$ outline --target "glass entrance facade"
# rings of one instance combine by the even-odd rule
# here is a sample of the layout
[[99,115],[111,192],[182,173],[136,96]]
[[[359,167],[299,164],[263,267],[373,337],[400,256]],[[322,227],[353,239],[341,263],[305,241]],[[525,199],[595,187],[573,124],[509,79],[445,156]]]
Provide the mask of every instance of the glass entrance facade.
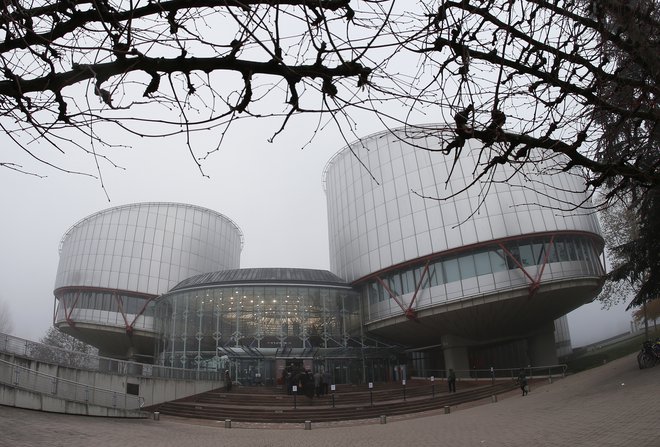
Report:
[[258,371],[264,383],[276,383],[278,379],[276,360],[303,359],[310,363],[310,368],[339,368],[343,376],[348,374],[345,370],[349,362],[340,362],[339,358],[352,358],[351,349],[364,347],[360,302],[358,293],[336,276],[326,271],[299,269],[242,269],[223,271],[191,278],[178,285],[169,293],[160,297],[155,305],[158,363],[165,366],[195,369],[230,369],[234,377],[242,381],[253,382]]

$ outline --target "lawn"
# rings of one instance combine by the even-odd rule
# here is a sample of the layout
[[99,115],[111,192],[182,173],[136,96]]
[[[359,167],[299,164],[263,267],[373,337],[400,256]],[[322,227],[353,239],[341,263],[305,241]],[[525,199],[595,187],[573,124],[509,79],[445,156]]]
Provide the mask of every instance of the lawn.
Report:
[[[574,373],[595,367],[635,352],[639,351],[645,338],[644,333],[624,340],[602,345],[587,351],[576,349],[573,354],[564,361],[568,366],[567,372]],[[650,327],[649,336],[650,340],[660,335],[660,333],[655,333]]]

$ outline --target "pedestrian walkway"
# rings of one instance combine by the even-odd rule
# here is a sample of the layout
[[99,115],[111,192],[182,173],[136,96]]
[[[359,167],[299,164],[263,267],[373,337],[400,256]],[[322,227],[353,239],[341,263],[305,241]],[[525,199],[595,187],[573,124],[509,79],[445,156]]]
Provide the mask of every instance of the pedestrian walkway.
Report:
[[387,418],[386,425],[374,420],[314,424],[311,414],[312,430],[304,430],[304,424],[246,424],[232,423],[232,428],[225,428],[225,421],[201,421],[162,416],[159,421],[94,418],[36,412],[0,406],[0,446],[15,447],[63,446],[70,447],[138,446],[143,447],[225,446],[236,447],[306,447],[343,446],[379,447],[413,445],[417,447],[466,446],[528,447],[533,446],[660,447],[659,413],[660,367],[638,370],[634,354],[591,370],[531,389],[530,395],[522,397],[518,392],[510,392],[493,403],[490,399],[474,404],[452,408],[449,415],[441,411]]

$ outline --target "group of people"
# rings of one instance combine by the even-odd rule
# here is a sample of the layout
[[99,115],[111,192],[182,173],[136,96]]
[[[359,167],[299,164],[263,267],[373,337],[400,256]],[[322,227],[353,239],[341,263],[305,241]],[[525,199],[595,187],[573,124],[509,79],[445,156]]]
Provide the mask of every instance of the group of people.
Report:
[[[320,397],[329,393],[332,377],[329,372],[318,371],[314,373],[310,370],[298,367],[292,364],[283,369],[282,374],[282,382],[286,390],[289,395],[293,394],[304,395],[309,398]],[[528,381],[524,369],[520,369],[517,381],[524,397],[529,393]],[[447,377],[448,388],[450,393],[456,392],[456,374],[453,369],[449,369]],[[232,385],[232,381],[229,370],[225,370],[225,387],[226,391],[231,391]],[[255,376],[257,384],[261,384],[261,373]],[[494,377],[491,370],[491,375]]]
[[307,396],[309,398],[320,397],[329,393],[330,386],[332,378],[330,373],[318,371],[314,373],[310,370],[295,367],[294,365],[290,365],[283,370],[282,377],[282,381],[288,394],[294,394],[294,386],[295,388],[295,394]]

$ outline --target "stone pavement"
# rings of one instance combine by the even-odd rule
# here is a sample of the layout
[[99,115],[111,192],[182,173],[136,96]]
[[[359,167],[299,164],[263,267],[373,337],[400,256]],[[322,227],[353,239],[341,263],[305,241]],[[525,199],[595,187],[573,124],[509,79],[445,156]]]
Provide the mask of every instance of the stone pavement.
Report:
[[540,446],[583,447],[660,446],[660,366],[644,370],[638,370],[635,356],[631,355],[598,368],[533,388],[528,396],[523,397],[517,393],[500,396],[495,404],[490,401],[452,408],[451,413],[437,412],[388,418],[385,425],[376,420],[312,424],[312,430],[304,430],[304,424],[244,424],[233,422],[231,430],[224,428],[224,421],[201,421],[162,416],[160,421],[109,419],[51,414],[0,406],[0,446],[17,447],[63,446],[72,447],[148,447],[221,446],[236,447],[359,446],[363,447],[412,446],[418,447],[435,446],[521,447]]

